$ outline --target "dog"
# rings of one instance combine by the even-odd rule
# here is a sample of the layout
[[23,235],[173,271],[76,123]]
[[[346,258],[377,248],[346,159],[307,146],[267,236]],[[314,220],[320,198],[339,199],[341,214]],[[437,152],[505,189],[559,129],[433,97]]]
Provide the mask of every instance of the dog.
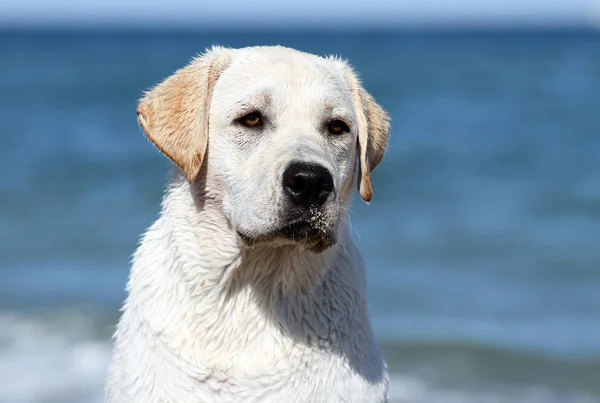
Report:
[[279,46],[235,49],[213,47],[145,94],[137,107],[138,121],[146,137],[174,163],[158,220],[146,231],[134,256],[127,288],[128,295],[114,337],[114,349],[106,384],[106,403],[212,403],[231,402],[300,403],[387,403],[388,376],[386,365],[373,336],[367,310],[364,263],[349,235],[348,211],[355,181],[362,199],[370,202],[372,193],[370,174],[383,157],[391,128],[388,115],[363,88],[348,62],[335,57],[322,57]]

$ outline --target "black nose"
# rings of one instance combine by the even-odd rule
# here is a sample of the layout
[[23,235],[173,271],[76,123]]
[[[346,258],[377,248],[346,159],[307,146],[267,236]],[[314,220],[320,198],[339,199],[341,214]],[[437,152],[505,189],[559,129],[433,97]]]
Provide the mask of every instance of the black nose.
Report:
[[325,202],[333,190],[333,179],[331,173],[327,169],[320,165],[298,162],[293,162],[288,166],[283,175],[283,187],[288,196],[293,203],[300,206],[321,205]]

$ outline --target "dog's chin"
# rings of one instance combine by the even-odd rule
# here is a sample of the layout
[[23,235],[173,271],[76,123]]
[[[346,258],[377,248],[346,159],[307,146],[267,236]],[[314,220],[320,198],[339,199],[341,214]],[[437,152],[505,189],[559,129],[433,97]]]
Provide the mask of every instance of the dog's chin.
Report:
[[321,253],[336,244],[336,234],[334,230],[318,228],[306,221],[297,221],[289,224],[285,225],[278,229],[264,234],[254,235],[249,235],[243,231],[237,231],[240,238],[247,247],[266,246],[272,246],[274,247],[286,245],[293,245],[299,248],[316,254]]

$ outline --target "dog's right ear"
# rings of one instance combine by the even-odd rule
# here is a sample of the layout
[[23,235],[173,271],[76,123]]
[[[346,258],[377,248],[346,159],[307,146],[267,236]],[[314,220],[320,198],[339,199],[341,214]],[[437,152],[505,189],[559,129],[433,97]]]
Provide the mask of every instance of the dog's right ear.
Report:
[[137,110],[139,124],[150,141],[164,154],[182,169],[188,182],[192,183],[199,174],[208,144],[209,114],[213,86],[222,72],[226,69],[230,62],[231,56],[227,50],[216,48],[193,60],[188,66],[179,70],[147,93],[140,101]]

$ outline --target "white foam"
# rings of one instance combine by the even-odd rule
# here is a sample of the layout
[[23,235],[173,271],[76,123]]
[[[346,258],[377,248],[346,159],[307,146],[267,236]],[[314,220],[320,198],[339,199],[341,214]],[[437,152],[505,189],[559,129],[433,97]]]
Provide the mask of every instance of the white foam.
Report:
[[103,384],[111,350],[110,341],[98,341],[89,336],[89,329],[84,328],[86,321],[74,317],[67,320],[65,331],[57,330],[55,321],[20,318],[19,316],[0,314],[0,386],[0,402],[13,403],[84,403],[101,403],[103,399]]
[[437,388],[411,376],[400,374],[390,374],[390,403],[512,403],[516,402],[523,403],[599,403],[599,400],[592,396],[578,395],[558,395],[544,387],[533,386],[524,388],[493,388],[468,390],[460,389],[445,389]]
[[[74,314],[48,318],[31,317],[0,312],[0,403],[102,403],[104,381],[111,351],[111,340],[98,338],[93,333],[91,320],[85,316]],[[390,403],[600,403],[597,398],[582,396],[556,396],[546,389],[539,387],[523,388],[516,390],[504,389],[464,390],[440,389],[407,374],[394,374],[390,375]]]

